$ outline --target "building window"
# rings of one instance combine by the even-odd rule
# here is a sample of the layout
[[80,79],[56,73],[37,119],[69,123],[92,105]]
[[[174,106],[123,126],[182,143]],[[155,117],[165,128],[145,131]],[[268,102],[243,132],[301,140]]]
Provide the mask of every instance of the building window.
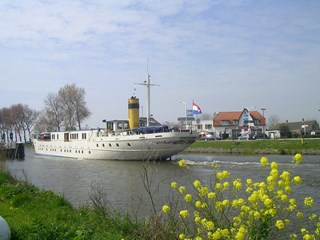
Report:
[[205,129],[212,129],[212,124],[205,124]]
[[239,125],[239,120],[234,120],[233,123],[235,125]]
[[257,119],[255,119],[254,122],[255,125],[260,125],[260,121]]
[[221,125],[224,126],[228,126],[229,125],[229,121],[227,120],[221,120]]

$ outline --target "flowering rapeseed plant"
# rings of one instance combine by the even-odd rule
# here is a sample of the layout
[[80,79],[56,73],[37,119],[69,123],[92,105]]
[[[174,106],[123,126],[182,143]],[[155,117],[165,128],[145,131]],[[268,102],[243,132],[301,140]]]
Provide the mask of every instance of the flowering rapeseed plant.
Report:
[[[213,165],[213,176],[210,184],[205,184],[197,179],[193,181],[193,188],[191,191],[184,186],[180,185],[176,182],[171,182],[171,188],[176,190],[177,194],[181,196],[181,209],[176,216],[170,209],[170,206],[164,205],[162,209],[163,213],[169,216],[168,219],[174,222],[170,225],[176,227],[177,235],[179,239],[251,239],[320,239],[320,218],[314,213],[306,213],[301,209],[305,206],[309,209],[313,208],[314,202],[313,198],[309,196],[305,198],[303,203],[298,203],[296,199],[292,196],[293,186],[302,184],[302,180],[300,176],[294,176],[288,171],[279,171],[277,162],[269,162],[267,157],[261,157],[260,162],[261,166],[265,167],[268,173],[264,181],[254,182],[250,177],[244,181],[238,178],[232,179],[229,171],[218,171],[217,165]],[[302,155],[297,153],[293,158],[293,164],[299,164],[303,159]],[[187,168],[186,162],[182,160],[178,162],[180,167]],[[305,224],[298,229],[294,223],[298,221]]]

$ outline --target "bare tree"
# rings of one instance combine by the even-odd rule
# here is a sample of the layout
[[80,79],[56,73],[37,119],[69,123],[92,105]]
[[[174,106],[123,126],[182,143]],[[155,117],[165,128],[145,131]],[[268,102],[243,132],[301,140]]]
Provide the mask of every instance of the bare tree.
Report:
[[45,120],[43,115],[42,113],[42,118],[40,122],[45,125],[44,129],[49,126],[54,129],[60,131],[62,126],[63,126],[64,120],[64,109],[61,101],[58,95],[54,94],[49,94],[45,100],[44,99],[45,105],[45,111],[44,109]]
[[[39,112],[39,111],[34,110],[30,109],[28,105],[24,105],[23,110],[24,119],[23,121],[26,129],[28,133],[29,137],[30,138],[32,130],[35,125],[37,119],[40,113]],[[26,142],[26,139],[25,140]]]
[[79,130],[80,128],[81,130],[81,122],[85,119],[91,115],[89,114],[91,114],[89,110],[86,106],[85,95],[85,90],[82,88],[77,87],[76,84],[68,85],[68,84],[59,90],[58,95],[64,109],[65,123],[66,130],[67,129],[73,129],[77,126]]
[[0,114],[1,112],[1,118],[0,116],[1,122],[1,131],[4,135],[4,138],[1,140],[9,142],[9,134],[12,133],[14,124],[12,120],[12,116],[10,108],[2,108]]
[[274,114],[274,115],[269,116],[268,121],[269,125],[268,123],[268,128],[272,130],[274,130],[276,127],[277,126],[280,124],[280,118],[279,116]]

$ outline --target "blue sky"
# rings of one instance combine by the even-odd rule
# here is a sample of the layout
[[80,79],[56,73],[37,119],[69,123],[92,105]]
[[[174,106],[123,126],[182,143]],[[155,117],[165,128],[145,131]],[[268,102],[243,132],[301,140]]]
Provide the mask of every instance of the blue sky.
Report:
[[176,122],[177,118],[184,115],[184,106],[179,101],[187,102],[190,109],[193,100],[207,113],[226,111],[241,111],[243,107],[256,106],[255,111],[266,107],[265,116],[278,115],[282,121],[299,121],[303,118],[320,120],[320,38],[320,0],[258,0],[174,0],[154,1],[134,0],[130,1],[122,0],[63,1],[57,0],[26,0],[22,1],[2,0],[0,4],[0,83],[1,97],[0,108],[19,103],[27,104],[34,109],[41,110],[44,106],[44,99],[51,93],[57,93],[60,88],[67,84],[75,83],[86,90],[86,102],[93,115],[85,122],[91,127],[102,126],[102,119],[127,119],[127,100],[135,92],[142,106],[146,110],[146,88],[135,84],[145,81],[148,61],[148,67],[152,83],[160,85],[151,89],[151,113],[161,122]]

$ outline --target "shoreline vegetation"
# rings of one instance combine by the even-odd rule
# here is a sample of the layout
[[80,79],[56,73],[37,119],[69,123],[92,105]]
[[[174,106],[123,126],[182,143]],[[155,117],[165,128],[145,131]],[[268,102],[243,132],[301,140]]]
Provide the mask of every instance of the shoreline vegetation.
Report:
[[308,139],[274,139],[276,140],[267,139],[243,141],[237,140],[224,140],[210,141],[198,140],[185,150],[184,153],[198,153],[221,154],[232,154],[255,155],[262,155],[260,154],[269,155],[277,154],[280,155],[293,155],[296,153],[300,153],[304,155],[320,155],[320,139],[314,139],[310,138]]
[[[70,239],[74,240],[97,239],[139,239],[137,236],[139,231],[141,231],[142,225],[134,221],[126,215],[121,216],[118,212],[111,211],[101,204],[100,206],[74,208],[65,198],[50,191],[41,190],[27,182],[16,180],[3,170],[0,170],[0,214],[6,221],[9,225],[11,232],[11,240],[42,240],[51,239],[59,240]],[[95,199],[99,199],[98,195]]]

